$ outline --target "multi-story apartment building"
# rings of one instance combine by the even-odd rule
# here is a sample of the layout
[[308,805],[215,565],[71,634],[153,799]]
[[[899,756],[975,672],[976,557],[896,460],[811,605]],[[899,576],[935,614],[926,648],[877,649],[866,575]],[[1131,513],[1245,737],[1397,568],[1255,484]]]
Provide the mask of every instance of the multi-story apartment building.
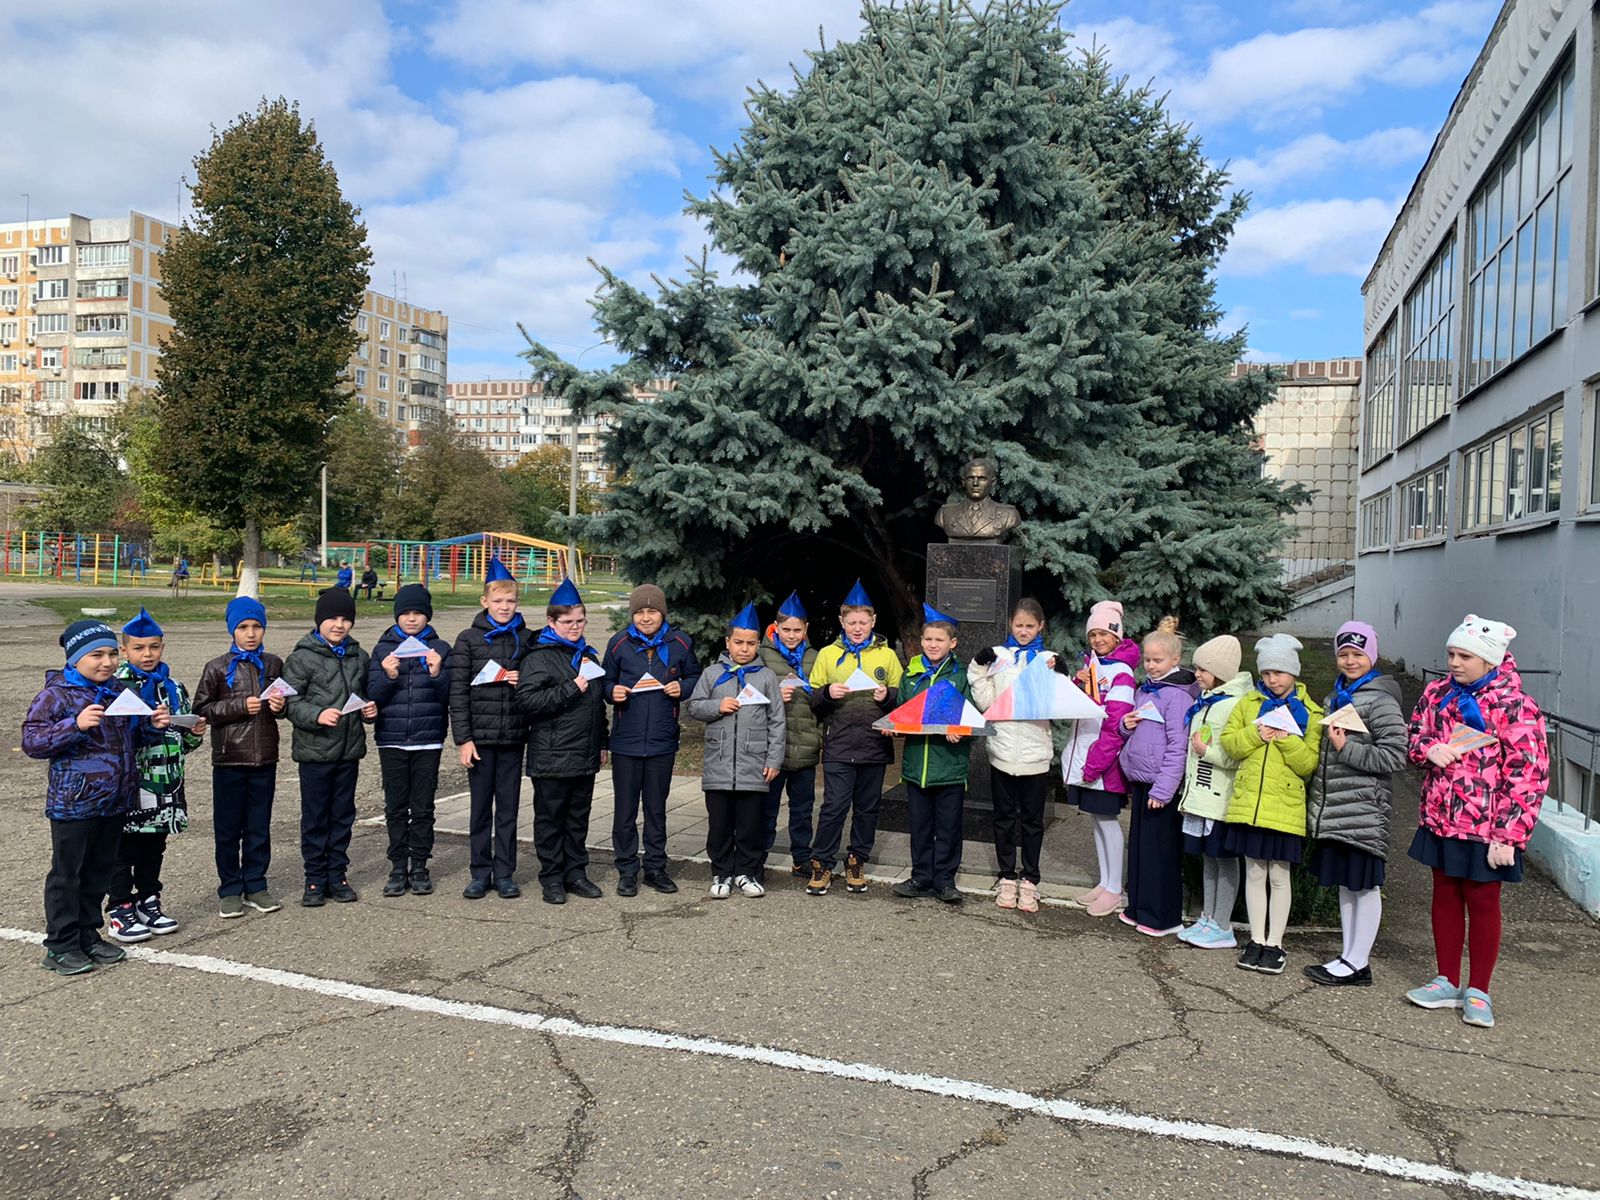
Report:
[[1600,378],[1600,276],[1594,215],[1600,166],[1593,113],[1600,94],[1600,41],[1593,7],[1560,0],[1508,0],[1463,85],[1363,288],[1366,356],[1362,405],[1356,608],[1382,635],[1385,652],[1419,668],[1441,666],[1447,632],[1469,611],[1509,621],[1520,632],[1512,647],[1534,696],[1565,717],[1600,725],[1600,630],[1592,608],[1600,571],[1600,467],[1596,415]]
[[[91,428],[102,428],[133,388],[154,386],[160,350],[173,326],[161,289],[161,250],[175,226],[140,212],[104,219],[73,216],[0,224],[0,450],[24,460],[47,441],[59,422],[69,419]],[[362,342],[347,367],[347,379],[358,399],[415,445],[424,429],[443,422],[449,318],[369,289],[355,323]]]
[[[520,378],[448,384],[446,405],[458,433],[502,467],[513,466],[522,455],[543,446],[572,447],[575,435],[580,475],[590,486],[608,486],[612,474],[604,459],[602,443],[613,422],[605,415],[585,417],[574,429],[572,408],[563,397],[545,393],[543,385]],[[649,387],[635,392],[642,399],[670,389],[669,380],[654,380]]]

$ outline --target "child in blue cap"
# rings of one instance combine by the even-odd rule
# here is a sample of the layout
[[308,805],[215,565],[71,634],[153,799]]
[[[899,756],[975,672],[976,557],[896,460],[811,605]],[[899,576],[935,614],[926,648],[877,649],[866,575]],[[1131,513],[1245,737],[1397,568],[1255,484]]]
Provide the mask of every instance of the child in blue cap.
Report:
[[776,840],[777,823],[786,792],[789,806],[788,834],[793,876],[809,878],[817,768],[821,757],[822,735],[812,703],[812,685],[808,682],[818,654],[810,645],[808,614],[797,592],[793,592],[782,604],[761,645],[761,659],[779,682],[787,719],[785,757],[779,775],[771,782],[765,807],[764,849],[769,855]]

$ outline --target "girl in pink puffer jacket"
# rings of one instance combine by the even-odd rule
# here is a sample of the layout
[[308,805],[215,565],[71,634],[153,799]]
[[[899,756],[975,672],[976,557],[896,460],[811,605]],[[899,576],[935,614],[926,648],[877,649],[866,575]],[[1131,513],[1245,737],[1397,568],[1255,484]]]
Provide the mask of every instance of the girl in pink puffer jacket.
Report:
[[[1506,648],[1517,632],[1505,623],[1469,615],[1447,640],[1450,675],[1427,686],[1409,725],[1409,758],[1426,769],[1421,795],[1420,824],[1409,855],[1433,870],[1432,918],[1438,974],[1433,981],[1408,993],[1406,998],[1424,1008],[1462,1008],[1466,1024],[1486,1027],[1494,1024],[1488,991],[1501,940],[1501,884],[1521,881],[1523,855],[1547,791],[1549,766],[1544,716],[1535,702],[1524,693],[1516,665]],[[1468,986],[1461,988],[1462,948],[1469,950]]]

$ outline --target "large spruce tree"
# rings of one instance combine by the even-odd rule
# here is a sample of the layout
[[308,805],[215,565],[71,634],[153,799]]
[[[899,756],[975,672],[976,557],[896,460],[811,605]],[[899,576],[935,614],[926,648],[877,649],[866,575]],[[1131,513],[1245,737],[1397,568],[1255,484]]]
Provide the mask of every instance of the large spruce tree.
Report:
[[325,456],[329,425],[349,394],[340,376],[357,343],[352,324],[367,285],[370,256],[357,212],[341,195],[336,173],[296,106],[282,99],[263,103],[214,137],[210,150],[195,159],[194,211],[162,255],[162,289],[176,325],[158,365],[160,434],[157,465],[174,502],[206,515],[221,528],[244,531],[240,594],[258,591],[257,564],[262,529],[299,516],[308,504]]
[[858,574],[902,630],[916,614],[934,510],[951,496],[962,462],[983,453],[999,464],[998,498],[1020,507],[1026,523],[1017,535],[1030,585],[1056,614],[1080,615],[1095,598],[1120,596],[1136,629],[1173,610],[1194,630],[1246,629],[1282,606],[1274,553],[1292,497],[1263,477],[1249,419],[1270,394],[1264,377],[1229,379],[1245,338],[1218,334],[1212,273],[1245,204],[1156,97],[1113,78],[1103,57],[1072,50],[1055,2],[910,0],[864,6],[862,36],[818,51],[790,89],[755,91],[738,146],[717,157],[716,192],[689,204],[742,271],[724,282],[699,264],[652,299],[608,272],[597,307],[599,329],[629,356],[623,374],[677,376],[677,388],[650,404],[622,403],[608,454],[629,475],[592,533],[621,552],[630,576],[658,580],[677,603],[707,614],[794,588],[831,606]]

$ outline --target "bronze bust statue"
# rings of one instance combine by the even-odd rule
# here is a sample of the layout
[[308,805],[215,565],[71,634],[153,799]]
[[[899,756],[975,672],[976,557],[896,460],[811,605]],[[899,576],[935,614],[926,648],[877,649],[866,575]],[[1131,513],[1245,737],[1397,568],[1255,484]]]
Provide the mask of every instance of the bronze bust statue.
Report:
[[962,470],[961,485],[966,499],[942,505],[934,520],[950,542],[1001,543],[1022,522],[1016,507],[991,500],[990,495],[996,480],[996,469],[987,461],[980,458],[971,460]]

